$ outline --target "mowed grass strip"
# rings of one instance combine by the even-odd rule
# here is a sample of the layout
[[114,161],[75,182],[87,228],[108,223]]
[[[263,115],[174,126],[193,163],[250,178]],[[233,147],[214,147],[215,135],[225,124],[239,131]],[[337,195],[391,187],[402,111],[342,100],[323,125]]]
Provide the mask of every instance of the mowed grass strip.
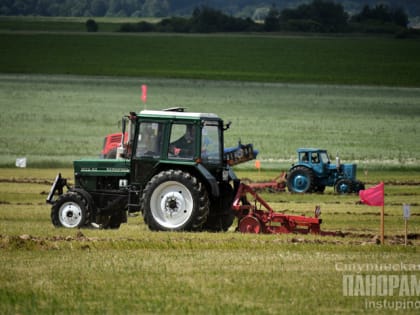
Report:
[[[386,246],[377,246],[373,237],[379,233],[379,208],[356,204],[358,195],[332,195],[329,190],[324,194],[299,195],[284,193],[275,194],[263,193],[264,197],[277,210],[288,209],[288,213],[312,215],[314,205],[320,204],[323,211],[322,229],[339,230],[352,233],[343,237],[304,235],[260,235],[236,233],[233,226],[227,233],[162,233],[149,231],[141,217],[132,217],[117,230],[100,230],[90,229],[74,230],[54,228],[50,220],[50,206],[43,203],[50,186],[47,181],[56,174],[53,169],[0,169],[0,314],[291,314],[313,314],[314,304],[320,314],[364,314],[374,312],[366,307],[365,301],[382,302],[384,296],[346,296],[343,292],[343,276],[360,274],[345,267],[399,266],[418,263],[418,239],[412,239],[410,247],[401,244],[403,224],[400,201],[410,199],[413,203],[409,229],[410,233],[419,233],[419,205],[415,203],[419,193],[402,185],[393,187],[386,185]],[[363,275],[418,275],[418,271],[407,272],[398,268],[391,271],[363,271]],[[382,172],[371,176],[377,176],[387,182],[405,178],[402,173]],[[247,171],[238,172],[238,176],[258,180],[274,174]],[[396,289],[394,295],[386,297],[389,302],[401,300]],[[72,178],[72,169],[60,169],[65,177]],[[381,314],[395,314],[395,308],[381,309]],[[416,308],[406,308],[403,314],[418,314]],[[404,301],[415,301],[417,296],[405,296]],[[405,179],[411,180],[416,177],[410,173]]]
[[36,73],[137,76],[210,79],[279,82],[294,82],[410,86],[420,86],[420,61],[417,57],[420,51],[420,42],[412,40],[398,40],[391,38],[355,37],[289,37],[258,35],[229,35],[121,34],[29,34],[1,33],[0,38],[2,45],[0,52],[0,72],[19,73]]
[[[21,250],[5,251],[0,257],[1,269],[0,310],[6,314],[161,314],[313,314],[314,304],[320,314],[366,314],[365,297],[349,297],[343,295],[342,282],[344,272],[338,267],[351,263],[364,264],[383,262],[397,265],[402,261],[406,263],[415,263],[415,252],[406,250],[379,251],[377,247],[367,246],[356,252],[348,247],[332,250],[329,246],[289,244],[266,248],[258,244],[251,250],[167,249],[163,250],[119,249],[95,250],[86,246],[82,249],[48,250]],[[382,310],[380,314],[393,314],[395,310]],[[407,309],[403,314],[416,314],[414,309]],[[381,297],[371,297],[375,301],[381,301]],[[398,297],[386,297],[391,301]],[[253,242],[250,238],[243,242]]]

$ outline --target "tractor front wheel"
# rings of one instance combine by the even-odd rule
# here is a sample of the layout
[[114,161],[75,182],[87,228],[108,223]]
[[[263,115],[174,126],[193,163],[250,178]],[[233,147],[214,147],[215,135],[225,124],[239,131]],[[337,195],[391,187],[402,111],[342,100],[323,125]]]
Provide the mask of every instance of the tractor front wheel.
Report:
[[352,181],[347,179],[341,179],[337,181],[335,185],[335,189],[336,193],[341,194],[346,194],[351,193],[353,192]]
[[314,176],[312,170],[302,166],[298,166],[291,170],[287,177],[287,186],[289,191],[295,193],[308,193],[312,192],[315,186],[314,183]]
[[152,178],[145,187],[142,198],[143,202],[142,208],[145,222],[151,230],[177,231],[182,230],[192,231],[196,230],[200,230],[207,219],[210,205],[208,195],[204,186],[195,177],[188,173],[180,170],[167,170],[159,173]]
[[55,227],[76,228],[82,227],[88,224],[89,218],[89,212],[88,203],[85,198],[79,194],[74,192],[68,192],[65,194],[61,195],[59,199],[53,204],[51,211],[51,218],[52,222]]

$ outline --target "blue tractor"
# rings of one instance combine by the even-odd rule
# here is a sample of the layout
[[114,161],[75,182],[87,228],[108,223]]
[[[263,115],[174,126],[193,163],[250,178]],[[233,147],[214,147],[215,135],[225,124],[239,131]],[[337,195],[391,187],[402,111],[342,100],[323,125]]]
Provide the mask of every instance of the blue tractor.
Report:
[[341,194],[356,193],[365,188],[361,181],[356,180],[356,174],[357,164],[341,164],[337,155],[335,164],[330,161],[327,150],[308,148],[301,148],[297,150],[298,156],[298,162],[292,165],[287,174],[287,186],[289,191],[295,193],[301,193],[324,192],[326,186],[333,186],[336,192]]

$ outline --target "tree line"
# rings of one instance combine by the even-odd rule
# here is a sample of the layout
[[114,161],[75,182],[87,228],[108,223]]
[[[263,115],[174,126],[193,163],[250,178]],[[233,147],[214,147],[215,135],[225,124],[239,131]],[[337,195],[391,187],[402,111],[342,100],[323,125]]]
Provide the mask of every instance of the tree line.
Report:
[[193,33],[236,32],[276,32],[280,31],[333,33],[338,32],[358,32],[395,33],[407,32],[408,17],[402,8],[392,8],[383,4],[377,5],[371,8],[367,5],[358,13],[350,17],[345,11],[342,5],[326,0],[314,0],[308,4],[303,4],[294,9],[278,10],[275,6],[271,7],[263,22],[259,23],[249,18],[239,18],[224,14],[222,11],[204,6],[195,8],[190,18],[176,17],[166,18],[157,23],[140,22],[136,23],[123,23],[120,28],[120,32],[170,32]]
[[[23,16],[27,15],[36,16],[57,16],[98,17],[106,16],[113,17],[148,17],[191,16],[195,8],[204,4],[209,7],[214,8],[223,12],[228,15],[245,18],[249,17],[254,20],[263,20],[273,4],[279,11],[288,8],[295,8],[299,5],[310,2],[312,0],[2,0],[0,3],[0,15],[13,16]],[[420,16],[420,1],[410,0],[330,0],[344,5],[344,9],[352,15],[362,9],[364,5],[374,6],[378,3],[385,3],[391,7],[403,7],[406,13],[411,17]]]

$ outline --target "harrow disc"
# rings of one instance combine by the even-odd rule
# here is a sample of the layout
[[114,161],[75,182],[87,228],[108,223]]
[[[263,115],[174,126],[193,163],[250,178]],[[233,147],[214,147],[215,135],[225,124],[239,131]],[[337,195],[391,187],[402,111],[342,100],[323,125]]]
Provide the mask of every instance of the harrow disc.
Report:
[[239,223],[239,231],[243,233],[253,233],[257,234],[261,232],[261,224],[258,218],[255,217],[251,215],[248,215],[241,219]]

